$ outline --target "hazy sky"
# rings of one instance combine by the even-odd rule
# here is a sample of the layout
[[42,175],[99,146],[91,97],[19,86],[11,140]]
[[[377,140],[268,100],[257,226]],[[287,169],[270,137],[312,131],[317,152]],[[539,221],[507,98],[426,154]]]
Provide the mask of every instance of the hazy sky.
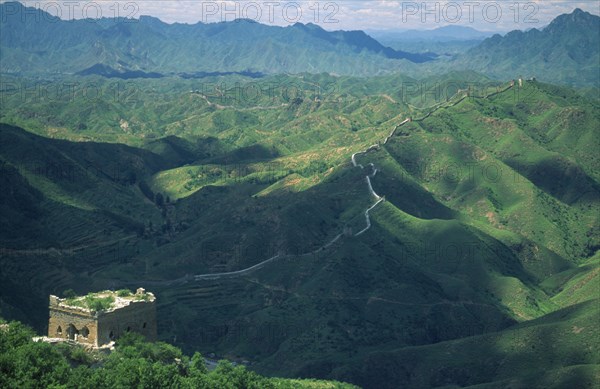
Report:
[[40,8],[63,19],[123,16],[138,18],[142,15],[151,15],[169,23],[179,22],[186,23],[228,21],[238,18],[249,18],[266,24],[287,25],[297,22],[318,24],[327,30],[344,29],[384,30],[431,29],[447,25],[469,26],[480,30],[501,32],[516,29],[542,28],[559,14],[572,12],[576,7],[600,15],[600,1],[530,0],[526,1],[512,0],[449,1],[443,0],[431,1],[361,0],[327,1],[236,1],[145,0],[131,1],[109,0],[82,1],[60,0],[22,1],[26,5]]

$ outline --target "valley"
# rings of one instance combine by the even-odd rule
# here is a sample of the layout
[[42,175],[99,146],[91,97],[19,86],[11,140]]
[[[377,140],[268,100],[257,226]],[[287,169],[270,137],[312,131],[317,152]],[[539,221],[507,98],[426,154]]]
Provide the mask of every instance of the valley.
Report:
[[[1,3],[1,69],[0,94],[0,318],[24,322],[42,335],[48,331],[48,296],[145,287],[156,295],[158,339],[171,345],[144,346],[134,342],[114,355],[158,347],[149,359],[163,369],[179,369],[184,381],[195,352],[247,366],[238,374],[268,384],[294,388],[296,378],[317,379],[313,387],[351,387],[334,380],[366,388],[503,387],[593,387],[599,380],[600,258],[600,104],[597,75],[598,41],[599,17],[577,9],[557,17],[544,28],[495,35],[451,27],[458,40],[440,41],[439,31],[380,34],[394,49],[361,31],[326,30],[315,24],[265,25],[250,21],[183,24],[145,17],[132,24],[116,19],[41,22],[17,17],[20,3]],[[216,372],[233,378],[233,370],[222,366]],[[445,54],[425,50],[429,47],[447,49]],[[160,351],[171,359],[154,361]],[[42,10],[28,10],[43,20]]]

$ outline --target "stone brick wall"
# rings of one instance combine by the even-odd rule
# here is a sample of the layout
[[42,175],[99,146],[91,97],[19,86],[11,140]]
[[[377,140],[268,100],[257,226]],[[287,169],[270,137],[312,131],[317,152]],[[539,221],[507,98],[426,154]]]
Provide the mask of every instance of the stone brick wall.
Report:
[[98,346],[97,342],[98,324],[97,319],[92,315],[81,310],[75,310],[59,307],[57,303],[53,303],[51,297],[48,333],[48,337],[55,338],[70,339],[81,343]]
[[100,313],[98,320],[98,339],[100,345],[105,344],[129,331],[137,332],[143,335],[150,341],[155,341],[157,336],[156,306],[154,301],[149,302],[143,301],[135,301],[126,306],[113,311]]
[[48,337],[74,340],[80,343],[98,347],[106,344],[128,331],[134,331],[142,334],[150,341],[155,341],[157,337],[156,305],[154,301],[132,301],[126,306],[114,310],[94,313],[74,307],[59,306],[59,298],[50,295],[50,309],[48,331]]

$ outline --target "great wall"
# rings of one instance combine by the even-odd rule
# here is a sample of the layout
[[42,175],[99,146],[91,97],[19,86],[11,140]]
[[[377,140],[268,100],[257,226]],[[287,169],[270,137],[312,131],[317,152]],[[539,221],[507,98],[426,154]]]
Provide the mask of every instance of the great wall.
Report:
[[[135,294],[128,297],[119,297],[118,293],[109,291],[99,292],[115,296],[115,303],[109,309],[99,310],[78,306],[68,299],[61,299],[55,296],[50,296],[50,314],[48,330],[48,336],[39,339],[50,342],[76,342],[94,348],[109,347],[114,339],[131,330],[142,333],[150,340],[156,339],[157,334],[156,308],[154,295],[141,288]],[[259,263],[244,269],[229,272],[189,275],[170,281],[146,281],[145,285],[164,286],[168,287],[195,282],[236,278],[252,273],[278,260],[289,258],[303,258],[327,250],[344,236],[358,237],[369,231],[372,226],[370,213],[385,200],[385,196],[381,196],[374,191],[372,180],[376,177],[378,170],[374,163],[369,163],[366,168],[357,161],[357,157],[381,150],[396,134],[399,129],[412,122],[421,122],[440,109],[445,109],[456,105],[470,97],[469,91],[460,91],[449,101],[436,107],[419,119],[407,118],[395,126],[387,137],[382,142],[352,154],[350,160],[352,167],[365,171],[370,170],[364,175],[369,194],[376,201],[364,211],[366,227],[353,235],[347,231],[338,234],[326,244],[312,251],[297,255],[279,253]],[[471,96],[475,98],[487,98],[506,91],[513,87],[514,82],[506,87],[483,97]],[[142,299],[138,297],[149,297]]]
[[[486,99],[507,91],[515,86],[514,80],[503,88],[498,87],[496,91],[483,96],[476,96],[471,94],[469,90],[460,90],[446,102],[437,104],[427,108],[430,111],[422,117],[415,119],[407,118],[393,128],[391,132],[384,140],[381,144],[373,145],[364,150],[352,154],[351,159],[351,163],[354,168],[358,167],[364,170],[364,166],[360,164],[356,161],[356,156],[378,151],[383,146],[387,144],[400,128],[411,122],[420,122],[426,119],[439,110],[449,108],[455,106],[468,98]],[[188,275],[175,280],[147,282],[148,285],[157,285],[168,286],[187,283],[192,281],[215,280],[239,277],[260,269],[277,260],[294,257],[306,257],[325,250],[329,248],[346,234],[341,232],[326,244],[315,250],[300,255],[282,254],[278,254],[266,260],[245,269],[230,272],[214,273],[195,275]],[[369,164],[374,172],[365,176],[369,193],[377,201],[364,212],[367,227],[352,236],[356,237],[360,236],[371,228],[370,213],[380,204],[385,201],[385,197],[379,195],[374,191],[371,180],[377,173],[377,169],[373,163]]]

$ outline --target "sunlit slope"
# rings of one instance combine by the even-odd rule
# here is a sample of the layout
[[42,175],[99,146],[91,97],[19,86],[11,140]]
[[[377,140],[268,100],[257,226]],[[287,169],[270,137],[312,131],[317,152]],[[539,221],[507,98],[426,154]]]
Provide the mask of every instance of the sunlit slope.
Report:
[[[598,344],[594,332],[588,337],[565,336],[551,352],[570,358],[542,361],[541,340],[534,344],[535,365],[521,364],[521,342],[509,343],[516,330],[553,328],[549,336],[562,335],[566,324],[586,329],[597,302],[598,195],[597,164],[591,152],[598,121],[595,105],[565,89],[527,83],[518,93],[539,92],[538,100],[518,99],[514,88],[487,98],[473,96],[451,102],[425,118],[401,125],[386,145],[380,144],[406,117],[421,118],[428,112],[397,101],[393,84],[386,98],[375,85],[365,96],[350,95],[330,106],[308,98],[267,109],[250,109],[251,105],[212,107],[201,97],[174,91],[172,98],[145,104],[161,104],[169,114],[157,116],[157,129],[173,118],[191,118],[189,128],[175,126],[165,134],[149,125],[139,132],[83,130],[88,137],[116,141],[122,136],[130,146],[48,139],[3,126],[2,156],[14,191],[4,193],[3,215],[22,215],[22,219],[3,218],[3,230],[23,231],[21,235],[2,232],[3,243],[17,251],[3,251],[2,310],[32,321],[43,320],[15,307],[45,307],[48,292],[59,293],[70,287],[82,291],[144,285],[158,295],[160,336],[188,349],[248,360],[260,371],[280,375],[338,378],[378,388],[389,382],[423,385],[472,385],[517,379],[530,382],[546,372],[560,382],[572,373],[585,381],[597,362],[582,350]],[[39,158],[41,165],[53,163],[85,170],[87,161],[109,170],[115,164],[126,167],[128,180],[118,181],[94,174],[74,182],[35,170]],[[583,119],[572,127],[535,127],[543,107],[548,107],[547,123],[555,123],[565,112],[578,111]],[[354,235],[366,227],[365,210],[374,204],[364,175],[372,174],[373,189],[386,199],[371,211],[371,228],[359,236]],[[10,110],[11,120],[35,123],[34,131],[49,135],[50,127],[18,110]],[[278,258],[258,270],[212,279],[201,275],[241,271],[273,257]],[[412,366],[413,355],[419,369],[435,372],[406,377],[399,366]],[[175,113],[194,99],[200,99],[193,115]],[[72,139],[77,134],[69,124],[52,136]],[[355,156],[364,169],[352,166],[351,155],[377,144],[370,152]],[[492,367],[489,355],[497,356],[505,364]],[[554,320],[564,312],[574,312],[572,319]],[[552,141],[546,142],[536,132],[552,133]],[[47,214],[37,223],[31,223],[36,212]],[[495,355],[496,343],[509,348]],[[519,365],[513,376],[504,366]],[[537,332],[522,335],[534,342]],[[532,113],[515,119],[516,111]],[[24,252],[28,244],[41,250]],[[547,170],[564,174],[546,176]]]
[[[498,104],[491,98],[467,100],[455,107],[439,111],[424,121],[408,125],[381,150],[359,157],[359,163],[374,163],[379,170],[373,181],[376,192],[386,196],[386,201],[373,212],[374,227],[367,234],[358,238],[347,237],[321,255],[295,258],[274,263],[261,271],[237,281],[223,280],[212,286],[201,282],[169,291],[169,300],[186,302],[177,306],[180,317],[199,318],[194,312],[204,312],[202,322],[209,326],[215,316],[222,321],[230,310],[245,328],[268,328],[283,329],[261,348],[255,335],[242,334],[246,342],[235,342],[239,334],[223,334],[212,337],[207,347],[238,355],[255,355],[259,359],[274,353],[259,365],[266,371],[295,371],[305,375],[329,377],[354,377],[356,382],[377,386],[395,380],[387,373],[396,369],[378,360],[354,374],[345,362],[355,355],[371,355],[370,349],[432,343],[502,330],[516,321],[527,323],[579,302],[599,299],[593,286],[598,264],[586,261],[581,268],[576,265],[594,248],[595,230],[595,194],[579,201],[564,203],[536,185],[527,175],[504,161],[492,146],[489,150],[459,133],[484,132],[476,126],[457,126],[452,132],[442,125],[436,126],[442,115],[453,119],[468,110],[473,117],[485,120],[486,113],[472,107],[475,103],[487,110]],[[537,362],[534,366],[522,368],[516,375],[525,382],[531,382],[543,374],[551,374],[559,382],[589,382],[595,367],[574,366],[561,362],[547,365]],[[499,381],[501,386],[508,373],[498,378],[486,370],[483,350],[479,348],[465,359],[480,378],[470,383]],[[588,346],[577,343],[581,340],[597,346],[597,338],[576,338],[570,352]],[[552,153],[542,145],[521,137],[528,147],[537,147],[539,153]],[[449,383],[463,384],[470,381],[450,373]],[[566,181],[564,190],[575,192],[578,181]],[[193,331],[185,331],[179,335],[202,342]],[[229,307],[212,315],[216,293],[218,305]],[[513,98],[514,91],[497,95],[500,100]],[[452,362],[438,362],[434,366],[451,366]],[[368,381],[381,374],[387,379]],[[581,132],[594,131],[592,125]],[[445,360],[447,353],[435,357]],[[240,300],[249,302],[243,309]],[[567,223],[556,223],[566,217]],[[592,310],[586,317],[598,314]]]
[[[398,179],[415,182],[430,192],[439,203],[455,210],[475,221],[487,224],[497,229],[512,231],[544,246],[567,259],[575,260],[592,255],[597,249],[598,210],[600,195],[598,180],[594,178],[598,171],[598,165],[588,145],[597,143],[596,131],[597,115],[593,105],[578,105],[579,98],[572,100],[547,93],[547,86],[531,83],[519,93],[538,97],[530,102],[513,101],[514,91],[509,91],[487,99],[467,99],[454,107],[440,110],[421,122],[412,123],[387,145],[384,151],[365,158],[365,162],[372,158],[383,167],[374,184],[378,192],[385,194],[389,181],[392,189],[388,196],[401,204],[405,203],[406,192],[396,194],[394,186]],[[531,131],[530,123],[518,120],[508,112],[515,107],[533,105],[552,100],[557,101],[546,114],[560,116],[563,111],[576,108],[589,118],[577,127],[581,140],[572,140],[571,145],[581,144],[581,148],[573,147],[564,155],[554,151],[556,147],[529,136],[525,131]],[[564,132],[572,131],[567,127]]]

